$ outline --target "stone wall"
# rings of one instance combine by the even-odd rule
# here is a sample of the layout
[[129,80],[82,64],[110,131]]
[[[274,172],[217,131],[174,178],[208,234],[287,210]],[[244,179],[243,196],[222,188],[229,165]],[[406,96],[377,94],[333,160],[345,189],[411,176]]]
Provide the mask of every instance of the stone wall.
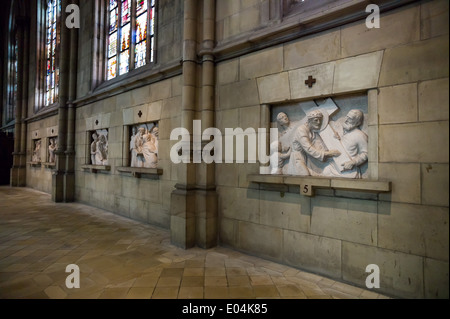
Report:
[[[220,240],[222,244],[256,255],[349,282],[365,288],[366,265],[377,264],[381,272],[381,292],[407,298],[448,298],[449,205],[448,194],[449,149],[448,108],[449,103],[448,76],[448,1],[423,1],[381,14],[381,29],[367,29],[364,20],[221,62],[217,67],[216,126],[223,132],[226,127],[265,127],[264,105],[278,105],[282,103],[359,92],[369,92],[370,123],[374,132],[370,133],[376,142],[371,151],[375,156],[372,163],[372,177],[392,182],[392,192],[379,194],[328,189],[318,190],[313,198],[300,196],[298,187],[269,189],[261,184],[247,182],[247,174],[259,174],[259,164],[220,164],[216,166],[216,177],[219,200]],[[310,89],[302,83],[311,73],[317,80],[317,84]]]
[[[57,131],[58,120],[58,116],[52,116],[39,121],[31,122],[27,125],[27,131],[28,133],[27,140],[26,159],[27,163],[26,170],[26,182],[27,186],[47,193],[51,193],[52,187],[52,170],[54,166],[46,164],[48,161],[48,139],[57,135],[55,132]],[[41,163],[31,165],[34,148],[34,144],[33,140],[41,139]]]
[[[75,194],[77,201],[84,202],[119,214],[133,219],[167,228],[170,222],[170,196],[177,179],[177,168],[171,161],[169,156],[171,146],[176,142],[170,141],[170,131],[180,125],[181,85],[179,76],[108,98],[98,102],[89,104],[77,109],[76,144],[76,153]],[[163,169],[163,174],[158,177],[150,176],[133,177],[130,173],[119,172],[116,168],[129,165],[123,162],[124,154],[123,146],[126,142],[123,134],[125,125],[142,122],[137,114],[142,111],[142,118],[151,118],[151,121],[158,121],[160,130],[159,139],[159,161],[158,168]],[[81,167],[88,163],[86,154],[89,149],[89,122],[96,119],[100,119],[102,128],[108,128],[108,159],[110,170],[93,172]],[[131,113],[135,119],[128,120],[126,115]]]
[[[238,250],[365,287],[366,265],[376,264],[381,268],[380,293],[407,298],[448,298],[449,204],[449,165],[448,0],[419,1],[381,14],[381,29],[367,29],[363,19],[317,33],[295,37],[291,31],[299,26],[295,14],[284,20],[278,0],[216,0],[215,40],[216,44],[215,84],[211,84],[206,62],[214,56],[208,51],[208,58],[179,62],[192,42],[202,49],[202,13],[195,27],[183,20],[183,5],[192,1],[164,0],[159,2],[159,10],[157,63],[153,67],[107,82],[102,81],[102,37],[98,30],[103,27],[96,11],[99,1],[81,3],[81,29],[78,39],[75,139],[75,190],[74,199],[136,220],[170,229],[172,240],[183,242],[188,236],[208,237],[209,242],[215,243],[217,219],[219,244]],[[302,196],[298,185],[250,183],[248,175],[260,173],[260,163],[217,164],[211,170],[204,164],[174,164],[170,159],[170,149],[178,141],[169,141],[173,128],[189,125],[186,119],[211,119],[214,111],[214,124],[223,134],[226,128],[268,128],[271,108],[326,97],[368,95],[369,175],[370,180],[391,181],[392,189],[387,193],[342,190],[330,188],[316,189],[314,197]],[[139,177],[119,170],[125,163],[128,125],[148,121],[159,122],[159,166],[163,175],[144,174]],[[35,116],[35,78],[30,76],[26,146],[27,161],[31,160],[33,139],[40,138],[44,141],[49,137],[48,129],[66,121],[65,114],[55,110]],[[109,151],[108,168],[95,170],[88,167],[89,132],[94,128],[108,129]],[[52,170],[49,166],[26,164],[26,185],[45,192],[52,193]],[[318,80],[311,89],[303,83],[311,74]],[[197,30],[196,38],[183,43],[183,31],[191,36]],[[214,86],[215,102],[210,103],[209,86]],[[37,70],[34,59],[30,59],[29,70]],[[289,23],[288,33],[283,33],[283,23]],[[34,48],[36,40],[31,36],[30,46]],[[204,219],[209,208],[213,217]],[[185,22],[192,30],[182,30]],[[192,223],[191,212],[198,220]],[[198,0],[198,10],[204,9]]]

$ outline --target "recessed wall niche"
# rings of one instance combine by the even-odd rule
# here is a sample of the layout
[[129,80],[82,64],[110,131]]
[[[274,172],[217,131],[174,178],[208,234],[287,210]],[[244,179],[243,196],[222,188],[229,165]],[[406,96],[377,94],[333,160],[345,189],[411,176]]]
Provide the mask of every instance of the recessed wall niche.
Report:
[[34,163],[41,163],[42,159],[42,139],[38,138],[40,139],[33,139],[32,142],[32,148],[33,146],[31,157],[31,162]]
[[129,167],[140,168],[158,168],[158,163],[159,127],[157,122],[149,122],[151,123],[146,123],[131,125],[129,127],[130,138],[128,142],[129,160]]
[[340,96],[272,106],[271,111],[271,127],[277,127],[279,131],[278,142],[270,144],[270,152],[271,156],[270,169],[271,174],[307,176],[318,176],[352,178],[356,179],[368,178],[368,155],[369,149],[368,118],[368,99],[366,93],[354,95]]
[[51,164],[55,164],[56,163],[56,159],[55,152],[57,148],[58,143],[58,139],[55,135],[54,137],[49,137],[47,140],[47,163]]
[[105,166],[109,165],[108,154],[108,129],[99,129],[93,130],[88,132],[89,155],[86,160],[88,165]]

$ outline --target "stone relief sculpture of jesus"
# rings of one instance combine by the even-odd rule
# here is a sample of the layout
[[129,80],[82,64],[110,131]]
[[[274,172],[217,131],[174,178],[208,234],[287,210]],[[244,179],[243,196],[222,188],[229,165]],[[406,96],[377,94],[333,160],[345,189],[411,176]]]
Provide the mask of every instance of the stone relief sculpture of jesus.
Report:
[[56,161],[55,150],[56,152],[57,146],[57,138],[55,137],[49,139],[48,154],[48,161],[51,163],[55,163]]
[[108,165],[108,141],[107,137],[109,132],[105,129],[103,130],[98,130],[92,133],[92,141],[90,146],[91,164],[94,165]]
[[[299,121],[295,122],[290,120],[286,112],[279,112],[276,118],[279,131],[279,145],[272,145],[270,166],[272,174],[278,174],[304,176],[320,176],[354,178],[362,178],[361,167],[368,162],[368,136],[361,128],[364,121],[364,113],[358,109],[352,109],[344,116],[339,113],[339,109],[330,97],[323,105],[309,108],[303,110],[306,115]],[[331,117],[336,114],[337,120],[331,122]]]
[[41,140],[39,139],[34,141],[34,148],[32,156],[32,162],[41,162]]
[[151,123],[149,124],[143,124],[139,126],[132,126],[132,134],[130,140],[130,152],[131,158],[130,167],[157,168],[158,162],[158,150],[159,130],[156,124]]

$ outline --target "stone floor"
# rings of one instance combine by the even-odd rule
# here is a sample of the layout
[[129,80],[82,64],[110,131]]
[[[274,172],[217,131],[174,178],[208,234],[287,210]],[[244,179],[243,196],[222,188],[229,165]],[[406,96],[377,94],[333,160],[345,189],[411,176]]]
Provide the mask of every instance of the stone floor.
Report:
[[[106,211],[78,203],[53,203],[49,195],[32,189],[1,186],[0,191],[0,298],[5,299],[172,299],[250,299],[258,298],[299,299],[370,299],[389,298],[380,294],[286,266],[221,247],[206,250],[198,248],[183,250],[171,245],[168,231],[119,216]],[[66,278],[71,274],[65,270],[68,264],[77,264],[80,270],[80,288],[66,288]]]

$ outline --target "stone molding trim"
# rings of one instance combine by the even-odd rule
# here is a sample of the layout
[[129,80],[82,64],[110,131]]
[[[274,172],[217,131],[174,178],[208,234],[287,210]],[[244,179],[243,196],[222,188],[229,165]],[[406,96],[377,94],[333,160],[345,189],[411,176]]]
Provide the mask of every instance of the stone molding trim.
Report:
[[127,126],[136,124],[140,124],[159,121],[161,118],[162,107],[163,101],[159,99],[158,101],[136,106],[129,108],[123,109],[123,125]]
[[[383,51],[377,51],[375,52],[325,63],[282,72],[257,78],[257,84],[259,95],[260,104],[269,104],[303,100],[328,96],[335,94],[349,93],[367,90],[377,88],[379,79],[383,56]],[[312,88],[302,84],[309,75],[315,78],[317,82]]]
[[81,165],[81,167],[82,169],[90,171],[92,173],[96,173],[99,171],[103,171],[108,172],[111,170],[111,166],[107,165]]
[[288,185],[296,185],[300,186],[300,194],[307,196],[314,196],[314,188],[323,188],[345,190],[366,192],[379,193],[391,192],[391,182],[387,181],[380,181],[356,179],[335,178],[319,177],[312,177],[310,176],[306,177],[282,175],[269,175],[249,174],[246,179],[250,182],[261,184]]
[[122,173],[131,173],[133,177],[139,178],[143,175],[148,175],[150,176],[159,178],[159,176],[163,174],[163,170],[158,168],[147,168],[127,167],[117,167],[116,170]]

